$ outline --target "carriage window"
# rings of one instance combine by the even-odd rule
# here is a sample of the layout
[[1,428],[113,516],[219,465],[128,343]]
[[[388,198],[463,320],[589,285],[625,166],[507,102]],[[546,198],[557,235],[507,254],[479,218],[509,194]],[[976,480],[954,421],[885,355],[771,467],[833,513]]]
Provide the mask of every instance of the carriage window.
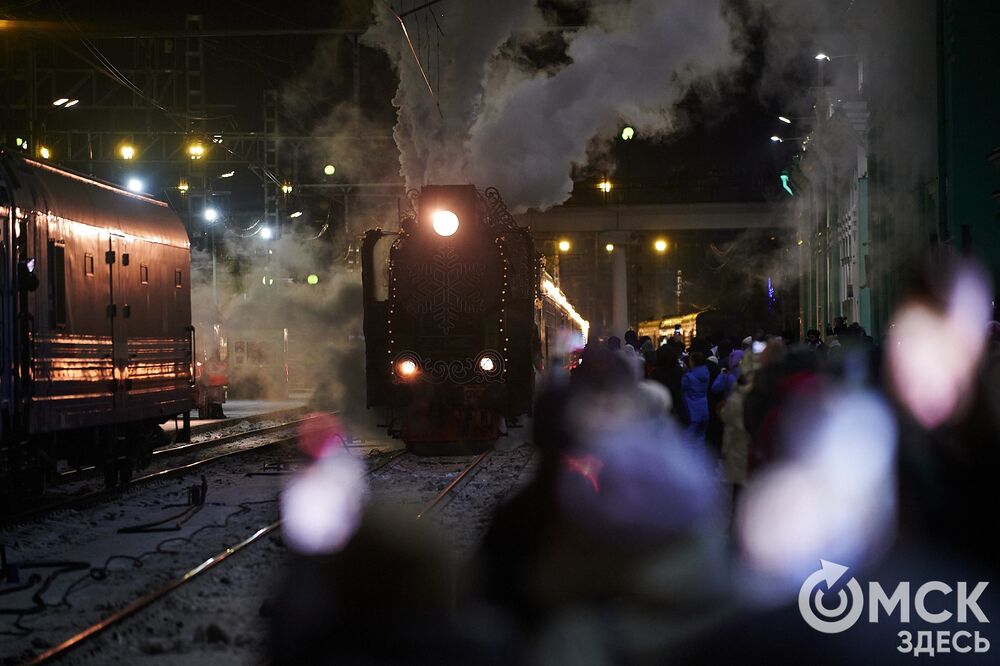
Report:
[[180,288],[183,286],[182,273],[181,269],[175,269],[175,287]]
[[148,266],[144,264],[140,264],[140,280],[142,284],[149,284],[149,279]]
[[53,326],[60,327],[65,327],[67,323],[65,264],[65,247],[61,242],[49,241],[48,271],[48,291],[50,307],[50,319]]
[[94,256],[89,253],[85,253],[84,264],[84,270],[86,276],[94,276]]

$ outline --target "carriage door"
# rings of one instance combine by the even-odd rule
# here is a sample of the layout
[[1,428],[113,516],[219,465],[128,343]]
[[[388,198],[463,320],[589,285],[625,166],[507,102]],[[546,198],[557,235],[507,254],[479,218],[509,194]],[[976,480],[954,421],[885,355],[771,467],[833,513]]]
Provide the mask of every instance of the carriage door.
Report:
[[116,411],[127,407],[128,386],[130,382],[128,374],[129,352],[127,325],[129,312],[127,306],[129,263],[128,248],[124,236],[111,235],[107,262],[109,267],[111,302],[107,309],[112,325],[112,352],[114,376],[113,382],[114,404]]

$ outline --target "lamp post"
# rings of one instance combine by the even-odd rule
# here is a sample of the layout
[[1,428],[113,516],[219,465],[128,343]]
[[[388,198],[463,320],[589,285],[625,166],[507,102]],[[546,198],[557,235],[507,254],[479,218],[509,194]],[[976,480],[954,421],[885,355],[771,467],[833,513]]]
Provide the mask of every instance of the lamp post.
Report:
[[210,233],[210,248],[212,260],[212,283],[213,301],[216,321],[212,323],[218,323],[219,313],[219,304],[217,286],[217,272],[215,240],[215,224],[219,218],[219,213],[216,208],[209,206],[203,212],[203,216],[205,220],[209,225]]
[[782,143],[786,141],[792,141],[797,140],[808,141],[810,137],[808,136],[786,137],[780,137],[776,135],[772,135],[769,140],[774,143]]
[[857,89],[860,93],[863,86],[863,61],[859,54],[843,54],[831,56],[821,52],[814,56],[818,66],[818,86],[823,88],[824,84],[823,68],[825,62],[831,62],[835,60],[846,58],[855,58],[857,62]]

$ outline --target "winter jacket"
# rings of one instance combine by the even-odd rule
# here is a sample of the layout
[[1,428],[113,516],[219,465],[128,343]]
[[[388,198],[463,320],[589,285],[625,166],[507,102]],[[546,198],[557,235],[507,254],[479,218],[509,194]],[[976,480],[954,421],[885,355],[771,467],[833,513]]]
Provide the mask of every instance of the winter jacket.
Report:
[[691,369],[684,375],[681,381],[682,394],[692,423],[699,422],[707,422],[709,416],[707,396],[709,387],[709,370],[707,366],[703,365]]

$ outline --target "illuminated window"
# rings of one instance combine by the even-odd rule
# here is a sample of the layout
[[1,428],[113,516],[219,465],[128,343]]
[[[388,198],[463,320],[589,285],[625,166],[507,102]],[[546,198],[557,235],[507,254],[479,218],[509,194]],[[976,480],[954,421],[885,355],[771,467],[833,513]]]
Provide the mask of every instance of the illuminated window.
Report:
[[85,253],[84,266],[85,275],[90,277],[94,277],[94,256],[89,253]]
[[148,266],[144,264],[140,264],[140,280],[142,284],[149,284],[149,277]]
[[50,322],[53,327],[65,327],[67,323],[65,266],[65,248],[62,242],[49,241],[48,276],[49,280],[48,291],[50,307]]
[[175,270],[175,287],[180,289],[183,285],[182,272],[179,268]]

